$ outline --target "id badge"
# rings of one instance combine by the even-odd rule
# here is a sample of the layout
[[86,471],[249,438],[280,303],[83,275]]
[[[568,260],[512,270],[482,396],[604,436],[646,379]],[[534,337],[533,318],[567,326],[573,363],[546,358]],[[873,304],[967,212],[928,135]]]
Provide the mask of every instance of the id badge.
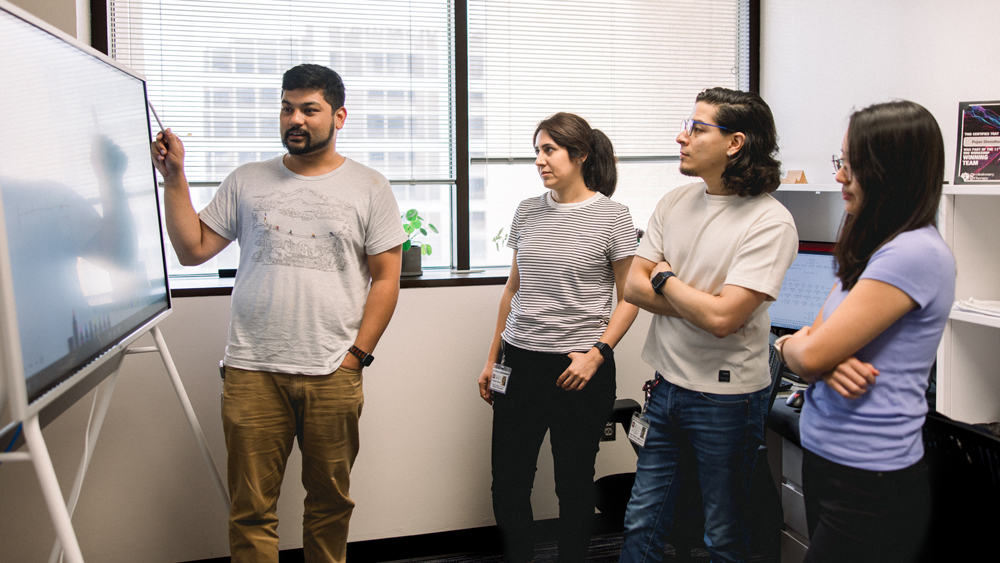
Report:
[[643,448],[649,429],[650,425],[648,421],[643,418],[640,413],[633,413],[630,427],[628,435],[629,440],[638,446]]
[[492,391],[505,394],[512,369],[501,364],[494,364],[489,389]]

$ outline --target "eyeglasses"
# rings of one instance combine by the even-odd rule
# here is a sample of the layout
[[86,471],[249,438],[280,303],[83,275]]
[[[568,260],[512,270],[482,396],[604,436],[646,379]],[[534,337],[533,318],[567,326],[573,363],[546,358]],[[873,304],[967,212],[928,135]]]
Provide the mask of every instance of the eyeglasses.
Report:
[[845,177],[849,183],[852,177],[850,168],[849,164],[845,158],[834,155],[832,157],[832,161],[834,169],[834,174],[838,173],[842,169],[844,169]]
[[706,126],[713,127],[724,130],[729,130],[728,128],[721,126],[694,120],[689,118],[682,121],[682,128],[681,132],[685,133],[687,136],[691,136],[694,131],[694,125],[698,124]]
[[835,174],[839,173],[843,168],[845,177],[848,183],[852,181],[852,176],[849,164],[845,158],[834,155],[832,157],[832,161],[834,168],[834,172]]
[[835,174],[839,172],[841,168],[843,168],[845,164],[845,160],[843,158],[833,155],[832,160],[833,165]]

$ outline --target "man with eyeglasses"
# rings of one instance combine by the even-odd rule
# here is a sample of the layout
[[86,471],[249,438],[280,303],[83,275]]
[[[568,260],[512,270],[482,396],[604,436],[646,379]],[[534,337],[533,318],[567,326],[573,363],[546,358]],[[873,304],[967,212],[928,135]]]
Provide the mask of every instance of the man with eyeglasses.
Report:
[[698,94],[693,115],[685,121],[676,141],[680,144],[680,172],[703,180],[674,189],[659,201],[634,259],[626,285],[625,300],[655,314],[641,357],[657,371],[654,380],[647,384],[647,401],[639,423],[649,426],[638,460],[636,480],[626,514],[621,562],[660,561],[673,521],[673,512],[681,486],[678,469],[682,454],[692,456],[697,469],[705,516],[705,541],[714,561],[750,561],[747,516],[749,483],[758,446],[764,444],[764,422],[770,378],[768,362],[769,302],[777,298],[786,271],[796,256],[798,236],[790,213],[770,195],[780,184],[775,125],[768,105],[756,94],[713,87]]

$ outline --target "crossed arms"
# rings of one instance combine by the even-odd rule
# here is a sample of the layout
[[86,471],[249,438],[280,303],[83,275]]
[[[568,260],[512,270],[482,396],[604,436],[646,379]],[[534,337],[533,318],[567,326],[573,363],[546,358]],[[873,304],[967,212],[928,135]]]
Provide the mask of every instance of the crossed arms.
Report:
[[766,298],[766,294],[736,285],[725,284],[719,295],[714,295],[695,289],[675,276],[668,279],[661,289],[662,295],[658,294],[652,289],[651,278],[661,271],[671,271],[671,265],[666,262],[655,263],[639,256],[634,256],[625,288],[625,301],[655,314],[681,318],[719,338],[723,338],[737,331]]

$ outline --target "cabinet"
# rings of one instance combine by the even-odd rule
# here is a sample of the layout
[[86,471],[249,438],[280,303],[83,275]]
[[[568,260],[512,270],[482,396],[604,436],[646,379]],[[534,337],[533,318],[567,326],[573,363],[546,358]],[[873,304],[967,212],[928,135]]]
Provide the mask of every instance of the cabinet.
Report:
[[801,472],[803,454],[800,445],[782,437],[782,467],[781,500],[785,525],[781,537],[781,563],[802,563],[808,549],[809,541]]
[[[970,423],[1000,421],[1000,318],[966,312],[952,311],[938,352],[937,407],[940,412],[955,419]],[[946,185],[938,219],[942,235],[954,254],[957,268],[956,301],[972,297],[984,300],[1000,300],[1000,185],[967,186]]]

